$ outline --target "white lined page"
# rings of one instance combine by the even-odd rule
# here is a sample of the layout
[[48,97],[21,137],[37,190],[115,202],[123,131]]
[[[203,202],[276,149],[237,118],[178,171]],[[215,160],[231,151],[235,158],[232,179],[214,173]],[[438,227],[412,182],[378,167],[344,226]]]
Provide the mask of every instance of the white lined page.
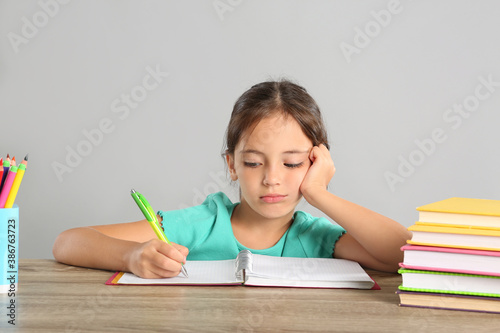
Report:
[[237,280],[235,274],[235,260],[219,260],[217,261],[187,261],[185,267],[188,273],[189,277],[187,278],[181,274],[178,276],[169,278],[153,279],[147,279],[141,278],[131,273],[126,273],[119,279],[118,284],[145,284],[149,285],[176,284],[230,284],[243,283]]
[[253,254],[253,266],[251,272],[247,271],[247,276],[265,277],[266,278],[282,280],[302,280],[325,281],[363,281],[372,282],[372,280],[358,263],[350,260],[329,258],[304,258],[282,257],[276,257]]

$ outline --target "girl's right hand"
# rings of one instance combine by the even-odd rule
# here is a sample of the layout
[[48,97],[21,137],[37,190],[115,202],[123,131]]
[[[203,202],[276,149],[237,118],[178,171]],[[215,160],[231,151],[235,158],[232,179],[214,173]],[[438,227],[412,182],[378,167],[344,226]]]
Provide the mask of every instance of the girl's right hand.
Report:
[[130,251],[126,260],[129,271],[142,278],[160,278],[177,276],[180,272],[181,268],[181,263],[185,263],[189,250],[185,247],[181,245],[173,243],[169,244],[157,239],[153,239],[143,243],[139,243]]

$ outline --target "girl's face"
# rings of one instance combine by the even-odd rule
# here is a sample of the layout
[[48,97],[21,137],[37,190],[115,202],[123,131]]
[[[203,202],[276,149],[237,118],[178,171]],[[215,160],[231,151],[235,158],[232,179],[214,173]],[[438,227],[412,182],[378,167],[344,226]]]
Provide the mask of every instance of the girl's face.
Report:
[[296,120],[291,117],[285,120],[280,114],[261,120],[252,131],[244,134],[236,146],[234,156],[228,155],[227,160],[232,181],[239,180],[241,192],[241,201],[242,207],[249,207],[256,213],[265,218],[272,219],[288,216],[293,213],[294,209],[301,199],[300,186],[310,166],[309,154],[313,146],[312,142],[303,132]]

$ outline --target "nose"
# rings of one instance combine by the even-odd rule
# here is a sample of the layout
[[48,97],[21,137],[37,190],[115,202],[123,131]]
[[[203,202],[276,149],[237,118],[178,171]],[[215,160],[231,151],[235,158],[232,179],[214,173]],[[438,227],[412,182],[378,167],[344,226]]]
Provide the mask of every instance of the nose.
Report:
[[280,185],[281,180],[280,179],[280,175],[277,167],[273,166],[268,166],[265,170],[264,178],[263,183],[266,186],[273,186]]

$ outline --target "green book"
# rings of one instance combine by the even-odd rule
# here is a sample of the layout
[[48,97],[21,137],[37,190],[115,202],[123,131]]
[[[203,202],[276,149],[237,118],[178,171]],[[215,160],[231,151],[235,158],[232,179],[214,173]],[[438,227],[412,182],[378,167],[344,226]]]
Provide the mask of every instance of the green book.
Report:
[[400,290],[422,292],[443,293],[495,297],[500,297],[500,276],[486,275],[478,275],[450,272],[427,271],[421,270],[401,269],[398,271],[402,276],[402,285],[398,287]]

